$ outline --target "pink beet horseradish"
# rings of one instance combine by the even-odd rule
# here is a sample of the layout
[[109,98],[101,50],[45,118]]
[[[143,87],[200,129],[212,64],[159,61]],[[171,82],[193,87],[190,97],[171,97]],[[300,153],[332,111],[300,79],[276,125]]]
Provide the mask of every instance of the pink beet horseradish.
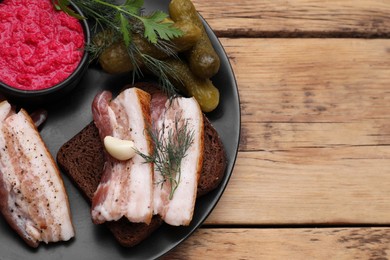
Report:
[[68,15],[64,12],[56,11],[50,0],[4,0],[0,5],[0,81],[14,88],[25,90],[40,90],[49,88],[63,81],[75,71],[83,56],[84,52],[83,48],[85,43],[83,28],[77,19]]

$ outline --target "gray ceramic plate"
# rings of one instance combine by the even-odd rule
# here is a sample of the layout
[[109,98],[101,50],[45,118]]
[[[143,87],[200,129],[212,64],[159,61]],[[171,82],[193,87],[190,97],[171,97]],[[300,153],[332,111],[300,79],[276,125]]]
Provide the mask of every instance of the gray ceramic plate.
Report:
[[[39,259],[89,259],[93,260],[106,259],[153,259],[161,256],[181,243],[195,231],[204,221],[214,208],[221,196],[230,178],[236,158],[239,143],[240,125],[240,114],[239,97],[234,75],[227,57],[219,41],[207,24],[205,23],[209,36],[221,59],[221,67],[219,72],[212,80],[215,86],[219,88],[221,95],[220,104],[216,110],[207,115],[218,132],[223,142],[226,152],[228,163],[225,176],[218,188],[210,193],[198,199],[191,225],[187,227],[172,227],[164,224],[147,239],[134,248],[124,248],[119,245],[108,230],[104,226],[94,226],[90,220],[89,205],[85,199],[64,174],[64,181],[68,192],[76,233],[76,237],[69,242],[45,245],[43,244],[36,249],[29,248],[8,225],[3,218],[0,218],[0,260]],[[101,71],[97,68],[90,68],[76,89],[55,106],[48,107],[49,117],[41,132],[43,138],[54,156],[62,145],[78,132],[92,120],[90,108],[91,102],[95,94],[102,89],[119,90],[126,84],[132,82],[129,76],[111,76]],[[145,2],[145,11],[158,10],[167,10],[169,0],[151,0]]]

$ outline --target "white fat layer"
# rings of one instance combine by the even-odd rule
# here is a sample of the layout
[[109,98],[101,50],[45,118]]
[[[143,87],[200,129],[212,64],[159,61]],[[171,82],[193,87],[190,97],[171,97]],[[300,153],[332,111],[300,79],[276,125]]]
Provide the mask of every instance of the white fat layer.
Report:
[[[8,193],[7,202],[9,208],[12,208],[11,214],[16,226],[23,232],[26,237],[34,238],[36,240],[40,239],[40,235],[36,237],[35,234],[31,234],[24,228],[26,225],[26,218],[19,218],[18,215],[21,215],[21,208],[24,208],[25,203],[18,198],[18,190],[20,190],[20,181],[17,176],[15,172],[16,170],[14,166],[11,162],[12,161],[6,145],[5,134],[4,134],[6,126],[4,124],[5,120],[11,111],[11,107],[9,103],[5,101],[0,103],[0,129],[1,127],[0,136],[0,167],[2,174],[1,178],[2,178],[6,189]],[[15,203],[20,203],[21,207],[15,207]]]
[[[0,147],[5,147],[5,140],[11,137],[13,146],[20,158],[10,158],[9,152],[6,148],[1,151],[1,170],[5,173],[6,182],[13,190],[8,198],[8,202],[13,211],[13,215],[21,215],[22,217],[15,216],[15,223],[30,236],[39,241],[49,242],[53,242],[61,240],[68,240],[74,236],[74,231],[71,221],[67,198],[60,174],[51,156],[35,128],[25,112],[20,112],[6,118],[2,125],[2,130],[0,134]],[[40,229],[43,233],[37,232],[36,221],[33,217],[37,215],[44,218],[50,217],[55,221],[51,224],[57,228]],[[27,194],[22,194],[28,184],[28,190],[35,190],[33,198],[29,198]],[[0,105],[0,117],[4,115],[4,105]],[[17,173],[16,169],[23,171],[23,174]],[[48,202],[45,200],[40,200],[36,198],[47,198]],[[35,198],[37,199],[29,202],[26,201]],[[35,212],[34,216],[29,213]],[[9,135],[4,135],[6,131]],[[28,199],[23,199],[24,195]],[[14,206],[17,202],[18,207]],[[55,232],[49,234],[46,232]]]
[[101,204],[92,209],[96,212],[100,212],[98,213],[100,214],[96,215],[97,219],[101,220],[102,221],[107,220],[112,221],[116,221],[120,219],[121,217],[121,215],[116,215],[114,216],[111,211],[110,212],[104,204]]
[[118,220],[123,216],[121,204],[122,200],[122,194],[121,175],[124,168],[119,165],[113,165],[115,166],[109,169],[112,172],[110,180],[106,183],[100,183],[99,188],[104,190],[107,188],[106,198],[102,203],[94,207],[92,211],[93,218],[100,220],[101,222],[108,221],[114,221]]
[[[92,214],[93,218],[98,220],[102,222],[107,221],[114,221],[118,220],[123,216],[120,201],[122,188],[121,181],[121,168],[122,168],[120,164],[116,164],[111,167],[107,170],[112,171],[110,180],[108,182],[99,184],[99,189],[103,190],[107,189],[106,196],[105,200],[100,204],[96,206],[92,209]],[[113,130],[111,134],[114,137],[119,138],[117,131],[114,130],[118,128],[118,123],[116,119],[116,115],[113,109],[109,105],[107,109],[109,117],[109,121],[110,125]]]
[[11,184],[13,184],[15,189],[16,188],[20,187],[20,183],[18,179],[15,174],[15,170],[13,165],[10,163],[11,161],[10,155],[7,151],[5,137],[3,128],[5,127],[4,124],[6,118],[9,113],[10,113],[11,107],[9,103],[5,101],[4,101],[0,103],[0,120],[1,124],[0,139],[0,147],[1,151],[0,162],[1,171],[3,174],[3,178],[4,178],[7,190],[11,190],[12,189]]
[[68,204],[68,200],[64,186],[58,170],[53,159],[35,128],[31,124],[24,113],[17,113],[15,117],[14,123],[9,123],[20,131],[15,131],[15,135],[19,142],[23,146],[21,150],[26,151],[26,155],[30,163],[30,168],[24,170],[39,179],[39,183],[36,183],[38,192],[44,192],[49,201],[49,208],[46,204],[42,206],[47,210],[46,214],[51,214],[54,220],[54,225],[60,226],[60,234],[52,234],[52,237],[56,240],[68,240],[74,236],[74,230],[71,222],[71,218]]
[[6,101],[2,101],[0,104],[0,122],[4,122],[4,121],[10,112],[11,110],[11,105]]
[[[149,223],[152,215],[152,194],[153,190],[152,165],[144,163],[144,159],[137,154],[129,160],[123,161],[112,161],[110,169],[111,173],[110,178],[105,184],[98,185],[107,185],[107,193],[103,202],[95,207],[92,212],[94,218],[98,219],[102,222],[116,220],[123,216],[127,217],[132,222],[144,222]],[[144,117],[140,100],[136,89],[131,88],[124,91],[120,94],[109,104],[108,111],[112,131],[111,135],[116,138],[133,141],[135,148],[146,155],[149,151],[149,144],[145,136],[146,130]],[[121,122],[127,122],[127,125]]]
[[[152,215],[152,193],[153,189],[152,172],[152,165],[144,163],[144,159],[140,155],[136,154],[131,160],[133,164],[130,171],[130,179],[128,197],[125,216],[131,221],[136,222],[140,222]],[[143,115],[141,103],[137,95],[136,89],[130,88],[122,93],[117,99],[125,110],[131,131],[129,132],[130,138],[134,143],[136,148],[142,153],[149,155],[149,144],[145,136],[146,132],[145,119]]]
[[[193,144],[191,145],[181,163],[181,179],[172,199],[169,201],[169,190],[165,189],[161,189],[161,185],[155,185],[155,211],[162,215],[165,222],[171,225],[188,225],[192,219],[196,198],[198,179],[201,169],[202,162],[203,132],[203,116],[198,103],[194,98],[176,98],[169,107],[167,103],[167,111],[164,118],[164,127],[173,130],[176,118],[180,114],[180,120],[187,121],[188,129],[194,133],[194,137]],[[159,173],[155,173],[156,178]]]

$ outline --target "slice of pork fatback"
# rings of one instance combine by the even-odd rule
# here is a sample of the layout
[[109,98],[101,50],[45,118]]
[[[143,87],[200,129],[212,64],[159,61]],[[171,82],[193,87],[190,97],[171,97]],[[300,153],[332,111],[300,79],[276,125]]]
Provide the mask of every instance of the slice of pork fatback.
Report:
[[66,241],[74,236],[74,229],[71,220],[68,198],[58,168],[40,136],[30,116],[23,110],[15,113],[8,102],[4,101],[0,104],[0,210],[12,228],[32,247],[37,247],[41,241],[48,242]]
[[176,175],[176,179],[179,183],[171,198],[170,199],[171,187],[168,181],[164,182],[161,173],[155,169],[154,174],[155,183],[154,190],[154,214],[159,214],[166,223],[172,225],[188,225],[192,219],[196,198],[198,181],[202,169],[203,157],[204,133],[203,115],[197,101],[193,98],[187,98],[179,97],[172,100],[167,100],[165,104],[165,111],[158,113],[158,118],[154,118],[154,124],[157,130],[163,131],[164,138],[168,138],[169,132],[176,129],[175,125],[178,121],[179,128],[186,124],[189,131],[193,133],[193,141],[180,165],[181,173]]
[[[106,160],[101,181],[93,197],[91,211],[93,222],[99,224],[108,221],[118,220],[124,216],[131,222],[139,222],[150,223],[153,213],[153,165],[145,162],[143,158],[137,154],[129,160],[123,161],[116,160],[107,153],[105,153]],[[150,95],[142,90],[135,88],[130,88],[123,91],[113,100],[110,92],[105,91],[97,95],[94,100],[92,106],[94,122],[99,130],[100,137],[102,142],[106,136],[112,136],[124,140],[130,140],[134,142],[136,148],[143,154],[150,155],[152,151],[152,142],[148,134],[147,128],[150,123]]]

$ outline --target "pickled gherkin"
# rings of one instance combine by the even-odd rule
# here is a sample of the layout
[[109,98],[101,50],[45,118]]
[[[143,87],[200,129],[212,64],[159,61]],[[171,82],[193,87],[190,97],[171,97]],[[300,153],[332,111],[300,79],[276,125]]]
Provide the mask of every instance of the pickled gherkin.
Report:
[[164,61],[177,73],[171,79],[177,88],[180,89],[188,95],[194,97],[198,102],[203,112],[211,112],[218,106],[219,102],[219,90],[215,87],[210,79],[206,79],[200,78],[193,74],[188,65],[184,62],[178,59],[171,58]]
[[192,23],[199,27],[202,31],[201,36],[199,40],[192,49],[188,51],[188,61],[191,71],[197,76],[203,78],[210,78],[215,75],[218,71],[220,66],[220,60],[218,55],[215,51],[212,45],[204,27],[195,8],[193,4],[190,0],[171,0],[169,7],[169,13],[172,20],[176,22],[183,21],[187,21]]
[[[182,52],[191,48],[197,43],[201,36],[201,30],[194,24],[185,21],[183,22],[177,22],[172,25],[179,29],[184,33],[181,37],[175,38],[172,41],[172,49],[173,53],[165,52],[150,42],[139,34],[133,34],[132,43],[134,48],[138,49],[139,53],[150,56],[157,59],[162,60],[177,52]],[[130,57],[127,49],[123,41],[119,41],[112,44],[103,51],[99,57],[99,62],[103,69],[105,71],[112,74],[117,74],[127,72],[134,70],[134,65],[132,61],[134,61],[138,67],[143,67],[142,57],[135,53],[133,60]]]
[[183,36],[175,38],[171,40],[175,47],[178,52],[182,52],[191,49],[200,39],[202,35],[202,31],[201,28],[194,24],[188,21],[178,21],[173,24],[173,26],[179,29],[183,32]]
[[[134,67],[133,61],[137,64],[137,66],[142,66],[142,57],[136,54],[133,56],[133,60],[130,57],[127,49],[123,41],[119,41],[114,43],[108,47],[103,51],[99,57],[99,62],[103,70],[107,72],[112,74],[116,74],[133,71]],[[169,55],[161,50],[141,36],[137,34],[133,34],[132,42],[137,49],[144,55],[148,55],[153,57],[157,59],[162,59],[168,57]]]
[[111,45],[104,50],[99,57],[99,63],[103,70],[111,74],[118,74],[128,72],[133,70],[133,66],[127,51],[125,44],[122,42],[116,42]]
[[[146,73],[151,73],[157,75],[173,85],[183,93],[188,96],[193,96],[198,102],[203,112],[211,112],[218,106],[220,97],[219,90],[212,84],[211,77],[218,72],[220,65],[220,60],[212,45],[201,20],[194,6],[190,0],[172,0],[169,6],[170,18],[165,19],[162,23],[166,22],[179,29],[184,33],[180,36],[169,41],[160,41],[156,44],[150,42],[139,33],[133,33],[130,47],[127,47],[121,39],[110,37],[110,33],[104,34],[109,36],[96,40],[103,43],[103,51],[99,57],[99,61],[104,71],[115,74],[135,71],[139,69]],[[158,74],[159,70],[168,68],[169,73],[162,75]],[[151,63],[157,64],[158,68],[150,67]]]

